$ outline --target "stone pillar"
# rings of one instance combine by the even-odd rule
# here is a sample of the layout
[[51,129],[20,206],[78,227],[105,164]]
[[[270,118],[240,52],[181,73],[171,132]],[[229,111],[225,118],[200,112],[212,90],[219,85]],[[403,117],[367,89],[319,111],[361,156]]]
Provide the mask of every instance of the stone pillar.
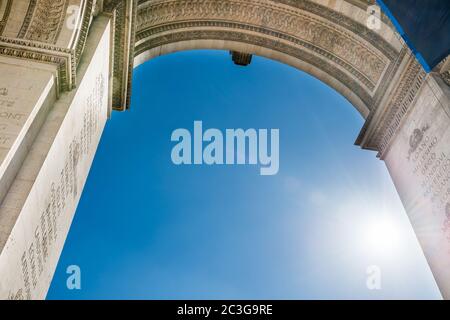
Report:
[[[90,28],[89,33],[77,72],[77,87],[71,91],[62,93],[56,101],[54,70],[42,68],[37,64],[29,65],[22,60],[16,61],[5,61],[0,67],[12,75],[7,83],[3,83],[1,101],[6,101],[0,112],[4,115],[0,123],[1,128],[0,144],[6,159],[12,161],[21,148],[24,150],[23,163],[12,180],[10,188],[4,191],[5,195],[0,207],[0,299],[44,299],[49,286],[86,179],[107,117],[110,104],[109,76],[111,61],[111,20],[109,16],[101,15],[95,19]],[[2,81],[8,80],[2,77]]]
[[362,133],[359,142],[363,147],[379,151],[379,157],[384,160],[399,194],[421,246],[442,294],[445,299],[450,299],[450,88],[439,73],[426,74],[411,54],[402,63],[401,71],[391,86],[391,90],[377,111],[370,116]]
[[0,299],[43,299],[46,295],[74,214],[106,120],[112,109],[125,110],[129,103],[135,23],[137,0],[83,0],[47,1],[6,1],[7,5],[0,8],[0,16],[7,17],[0,22],[0,144]]

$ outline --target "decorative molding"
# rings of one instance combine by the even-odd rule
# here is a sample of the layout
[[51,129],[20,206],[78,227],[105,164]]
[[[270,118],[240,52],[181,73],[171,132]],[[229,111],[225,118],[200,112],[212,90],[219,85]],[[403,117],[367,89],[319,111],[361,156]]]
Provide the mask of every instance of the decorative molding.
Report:
[[131,87],[133,64],[135,36],[135,30],[137,11],[137,0],[127,0],[121,1],[115,0],[111,0],[104,3],[104,10],[112,15],[113,29],[113,51],[112,74],[112,107],[114,110],[123,111],[129,108],[131,97]]
[[86,0],[83,9],[82,16],[80,26],[78,29],[77,39],[75,47],[75,54],[76,60],[78,65],[81,55],[84,49],[87,38],[89,27],[93,17],[95,6],[95,0]]
[[[240,28],[270,35],[308,47],[325,55],[359,78],[369,91],[373,91],[380,79],[390,60],[374,47],[335,24],[305,13],[306,6],[301,9],[290,10],[273,2],[252,0],[248,1],[225,0],[219,2],[211,0],[196,0],[192,1],[149,1],[146,6],[139,7],[137,28],[138,32],[137,40],[141,38],[141,34],[147,29],[155,30],[153,26],[170,26],[174,28],[182,28],[188,25],[200,27],[213,24],[225,28]],[[318,8],[309,2],[295,2],[297,6],[307,3],[310,8]]]
[[124,28],[126,16],[126,5],[122,2],[114,9],[114,49],[113,74],[112,98],[114,109],[117,110],[126,109],[122,107],[123,103],[123,96],[125,89],[123,84],[124,70],[126,66],[124,63],[125,39],[125,35]]
[[26,17],[18,36],[27,40],[43,42],[53,44],[55,44],[61,30],[65,18],[68,2],[68,0],[31,0]]
[[59,92],[72,89],[75,85],[76,67],[75,50],[70,50],[39,42],[19,39],[13,39],[5,37],[0,37],[0,55],[2,55],[39,62],[54,65],[57,67],[57,80]]
[[6,1],[6,5],[4,5],[4,9],[2,14],[0,17],[0,35],[2,34],[7,21],[11,12],[12,0],[3,0]]
[[[355,142],[355,145],[363,146],[366,135],[370,126],[373,122],[374,115],[375,115],[377,110],[389,87],[391,86],[393,77],[398,71],[402,62],[406,55],[410,52],[409,48],[405,45],[396,60],[392,62],[387,70],[375,97],[373,104],[373,107],[364,124]],[[366,145],[364,149],[375,150]]]
[[[357,35],[382,52],[387,57],[391,60],[395,58],[398,53],[396,49],[389,43],[385,40],[377,33],[369,29],[364,25],[357,22],[349,17],[338,12],[328,7],[309,0],[273,0],[273,2],[285,4],[305,11],[326,19],[326,20],[334,23],[348,30],[353,35]],[[358,2],[362,3],[358,7],[366,9],[368,4],[374,4],[375,0],[343,0],[354,5]],[[388,22],[390,20],[384,15],[381,16],[384,23]],[[364,1],[367,4],[363,4]]]
[[[71,50],[55,46],[52,43],[57,41],[57,37],[64,19],[67,0],[59,0],[54,2],[50,2],[39,0],[31,0],[27,12],[26,16],[19,33],[19,38],[14,38],[0,37],[0,54],[18,58],[56,65],[57,69],[58,92],[70,90],[76,85],[76,67],[80,60],[85,44],[93,12],[95,0],[88,0],[84,1],[79,26],[75,29],[77,33]],[[44,12],[47,8],[49,11],[47,15],[54,16],[44,20]]]
[[30,0],[29,3],[25,17],[20,30],[17,36],[17,38],[24,38],[30,24],[31,20],[33,16],[34,10],[36,6],[36,4],[38,0]]
[[[358,137],[357,144],[366,149],[378,151],[378,157],[383,158],[383,157],[405,116],[413,104],[418,93],[425,81],[427,75],[424,69],[412,54],[409,54],[407,64],[403,70],[400,80],[396,86],[390,98],[385,104],[385,110],[377,120],[374,112],[367,118],[365,126]],[[369,134],[369,126],[373,128]]]
[[[292,46],[301,47],[312,51],[318,55],[337,64],[355,77],[366,89],[366,91],[371,92],[375,89],[375,84],[372,80],[368,78],[368,74],[360,70],[337,55],[317,45],[313,42],[305,41],[296,37],[269,29],[251,25],[232,22],[216,21],[191,21],[187,22],[173,23],[158,26],[154,28],[149,28],[137,33],[136,41],[169,31],[176,32],[187,28],[196,29],[204,28],[207,33],[206,28],[210,28],[219,27],[225,30],[230,30],[234,32],[242,29],[242,39],[248,38],[251,35],[247,32],[253,32],[268,37],[275,38],[289,42]],[[197,39],[197,33],[189,37],[184,40],[193,40]],[[234,39],[239,42],[239,36]],[[384,64],[382,72],[383,72],[386,67]],[[267,44],[274,42],[268,40]],[[215,39],[221,40],[216,35]],[[263,47],[273,48],[266,45]],[[198,37],[203,39],[206,37]],[[245,36],[243,31],[246,31]]]
[[[398,52],[392,45],[375,32],[369,29],[364,25],[357,22],[349,17],[335,11],[326,6],[322,5],[310,0],[283,0],[259,1],[251,0],[259,6],[263,4],[267,5],[268,3],[285,5],[293,7],[295,11],[301,10],[326,19],[327,21],[332,22],[349,30],[351,34],[356,34],[369,43],[374,46],[390,59],[394,59]],[[342,0],[365,11],[367,9],[368,5],[375,4],[375,0]],[[152,3],[161,2],[161,0],[139,0],[139,7],[144,7]],[[382,17],[382,21],[389,25],[391,25],[390,21],[383,13]],[[250,3],[250,0],[248,1],[241,1],[245,4]]]
[[278,51],[293,56],[314,66],[336,79],[362,100],[369,110],[375,109],[398,67],[399,52],[379,35],[356,21],[332,9],[308,0],[276,0],[272,1],[256,0],[225,0],[221,1],[205,0],[139,0],[136,30],[136,55],[162,45],[180,41],[198,40],[231,40],[255,45]]
[[129,37],[128,61],[127,81],[126,86],[127,86],[125,108],[128,109],[131,103],[131,93],[132,77],[134,65],[134,59],[135,53],[134,53],[136,37],[136,26],[138,7],[138,0],[132,0],[131,7],[131,17],[129,18],[130,22],[131,29]]
[[302,60],[310,64],[319,68],[328,74],[336,78],[348,87],[368,105],[371,105],[373,101],[370,95],[360,84],[360,83],[339,68],[325,61],[320,56],[311,53],[301,47],[286,44],[277,40],[261,36],[234,31],[231,28],[229,31],[213,30],[183,31],[161,35],[150,39],[137,46],[135,50],[136,55],[156,47],[171,43],[190,40],[212,39],[233,41],[246,43],[258,46],[272,49]]
[[427,74],[415,57],[412,57],[400,82],[400,83],[395,92],[394,97],[391,101],[389,110],[381,128],[382,135],[378,135],[375,140],[376,145],[381,157],[395,134],[402,120],[413,103],[417,95],[417,94],[425,80]]

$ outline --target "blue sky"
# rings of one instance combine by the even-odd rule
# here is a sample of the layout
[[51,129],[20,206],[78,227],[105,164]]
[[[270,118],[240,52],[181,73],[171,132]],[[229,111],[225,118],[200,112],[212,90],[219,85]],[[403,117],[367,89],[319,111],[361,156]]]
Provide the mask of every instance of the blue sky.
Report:
[[[48,295],[49,299],[321,299],[441,298],[384,164],[372,152],[364,151],[352,144],[364,122],[356,109],[340,95],[316,79],[291,67],[256,56],[249,67],[236,67],[226,51],[188,51],[156,58],[134,69],[132,108],[125,113],[114,113],[107,124]],[[224,131],[229,128],[276,128],[280,130],[280,170],[276,176],[260,176],[258,166],[217,166],[197,165],[175,166],[171,160],[171,132],[179,127],[193,130],[194,120],[202,120],[204,128],[217,128]],[[66,267],[77,264],[81,270],[81,290],[67,290]],[[369,290],[366,285],[368,266],[377,265],[381,271],[381,290]]]

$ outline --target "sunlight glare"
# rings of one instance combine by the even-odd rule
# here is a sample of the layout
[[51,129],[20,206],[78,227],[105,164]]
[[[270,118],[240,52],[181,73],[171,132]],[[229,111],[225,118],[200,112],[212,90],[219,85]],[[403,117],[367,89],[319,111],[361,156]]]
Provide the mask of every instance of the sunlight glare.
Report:
[[396,253],[400,247],[401,242],[401,238],[399,226],[391,219],[386,217],[382,217],[379,219],[375,220],[368,223],[365,229],[365,243],[370,251],[374,253],[391,254]]

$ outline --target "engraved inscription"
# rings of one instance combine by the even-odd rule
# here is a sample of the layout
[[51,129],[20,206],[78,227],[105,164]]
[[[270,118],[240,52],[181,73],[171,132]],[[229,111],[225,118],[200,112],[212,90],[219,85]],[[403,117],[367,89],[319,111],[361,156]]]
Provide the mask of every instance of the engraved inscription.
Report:
[[96,79],[96,84],[87,100],[81,130],[75,134],[72,140],[67,147],[67,151],[64,164],[63,164],[56,181],[51,182],[50,189],[46,202],[46,206],[41,213],[38,226],[35,229],[33,240],[23,254],[21,260],[22,268],[23,288],[14,294],[10,292],[9,299],[31,299],[31,292],[36,286],[44,270],[44,265],[48,261],[51,248],[58,236],[58,220],[69,201],[74,201],[80,192],[78,189],[78,176],[77,169],[82,158],[90,154],[95,135],[97,135],[100,125],[101,108],[103,104],[103,97],[105,82],[103,75],[99,75]]
[[421,129],[415,129],[410,138],[410,148],[408,158],[414,164],[413,171],[414,175],[420,178],[420,186],[424,197],[430,201],[433,207],[432,213],[440,219],[442,218],[442,228],[449,245],[450,243],[450,159],[449,155],[442,151],[438,151],[437,145],[439,141],[438,137],[424,134],[429,127],[427,126]]

